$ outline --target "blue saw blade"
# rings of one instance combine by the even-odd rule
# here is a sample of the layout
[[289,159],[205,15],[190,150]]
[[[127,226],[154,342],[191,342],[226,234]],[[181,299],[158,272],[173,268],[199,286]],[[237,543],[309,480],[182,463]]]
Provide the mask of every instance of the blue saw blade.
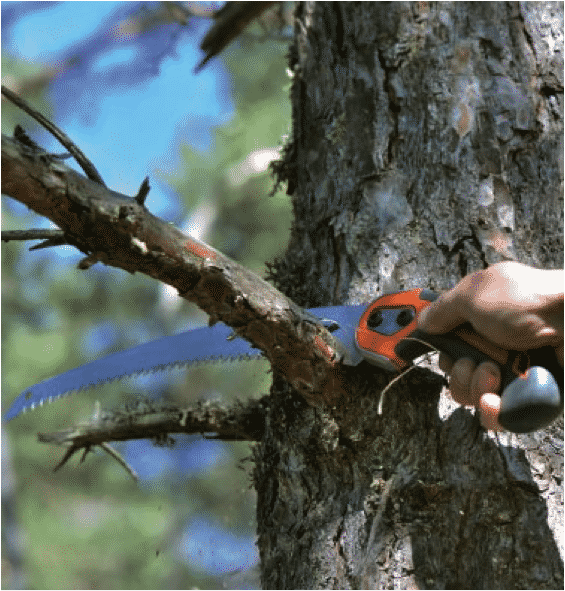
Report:
[[[231,328],[219,322],[215,326],[201,328],[162,338],[103,357],[43,381],[27,389],[16,398],[5,416],[6,420],[10,420],[26,410],[31,409],[66,395],[126,377],[178,367],[188,366],[198,363],[216,361],[231,361],[261,357],[261,351],[253,348],[246,340],[236,336]],[[341,344],[341,352],[344,357],[343,362],[349,365],[356,365],[363,360],[355,345],[355,329],[366,305],[317,308],[308,310],[313,316],[313,321],[320,322],[329,329]]]
[[212,327],[205,327],[162,338],[109,355],[43,381],[27,389],[18,396],[6,414],[6,419],[10,420],[22,412],[65,395],[128,376],[158,371],[195,363],[220,359],[228,361],[248,357],[261,357],[261,351],[252,349],[248,342],[240,338],[228,340],[234,330],[220,323]]

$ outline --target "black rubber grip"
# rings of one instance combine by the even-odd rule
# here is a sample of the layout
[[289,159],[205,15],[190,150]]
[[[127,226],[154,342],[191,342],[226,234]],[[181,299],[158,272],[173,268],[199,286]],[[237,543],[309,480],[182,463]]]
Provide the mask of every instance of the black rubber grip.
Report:
[[[496,362],[501,371],[501,411],[498,419],[502,426],[512,432],[529,432],[545,427],[558,417],[563,410],[563,370],[558,361],[555,349],[551,347],[545,347],[524,352],[508,351],[508,357],[505,363],[498,362],[487,354],[471,345],[453,332],[442,334],[432,334],[416,329],[408,336],[430,344],[432,347],[410,340],[402,340],[394,349],[399,357],[409,362],[434,348],[450,356],[454,361],[463,358],[469,358],[477,365],[485,361]],[[470,323],[457,328],[476,334]]]

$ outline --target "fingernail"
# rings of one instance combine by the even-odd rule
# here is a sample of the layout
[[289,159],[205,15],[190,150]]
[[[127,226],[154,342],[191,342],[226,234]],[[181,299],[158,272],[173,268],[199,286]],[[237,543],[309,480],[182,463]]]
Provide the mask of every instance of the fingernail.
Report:
[[498,422],[498,416],[500,408],[500,398],[494,394],[484,394],[480,400],[480,419],[481,423],[486,430],[497,431],[502,431],[504,430]]
[[471,397],[470,387],[471,385],[471,379],[475,366],[471,359],[463,358],[456,361],[451,369],[450,388],[453,399],[460,404],[465,405],[474,405],[475,401]]

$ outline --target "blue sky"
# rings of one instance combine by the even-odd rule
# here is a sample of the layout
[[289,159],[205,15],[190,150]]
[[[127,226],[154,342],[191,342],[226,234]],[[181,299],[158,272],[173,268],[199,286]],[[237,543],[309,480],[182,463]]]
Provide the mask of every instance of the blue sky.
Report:
[[[2,51],[18,59],[59,71],[50,87],[51,101],[55,109],[54,120],[93,162],[109,187],[127,195],[134,195],[147,174],[152,187],[146,203],[152,213],[181,226],[189,215],[177,197],[159,178],[159,171],[174,172],[178,163],[178,143],[184,142],[200,150],[211,150],[212,127],[229,121],[233,114],[229,79],[220,60],[212,60],[197,76],[192,71],[203,55],[198,46],[211,21],[195,19],[186,29],[175,23],[129,41],[124,31],[114,29],[108,35],[108,22],[122,21],[144,3],[133,2],[2,2]],[[209,572],[226,572],[251,565],[258,559],[253,539],[237,537],[202,519],[188,524],[178,555]],[[167,470],[180,470],[182,466],[195,470],[210,469],[226,459],[222,443],[190,439],[170,451],[152,447],[146,442],[133,442],[128,445],[127,457],[142,478],[158,477],[154,466]],[[39,250],[43,257],[67,257],[67,265],[83,256],[73,248]],[[46,132],[34,138],[48,150],[59,153],[65,150]],[[38,217],[32,221],[32,227],[50,227],[47,220]],[[85,57],[77,64],[66,66],[77,55]],[[3,200],[3,204],[12,207],[12,200]],[[193,542],[201,538],[206,540],[204,544]],[[206,3],[217,7],[222,3]]]
[[[174,197],[158,179],[157,170],[173,172],[178,164],[178,142],[185,142],[200,150],[210,149],[211,127],[228,121],[234,112],[228,81],[220,60],[213,60],[197,76],[192,71],[202,56],[198,44],[211,21],[197,18],[188,30],[175,24],[130,42],[125,34],[117,41],[101,33],[108,28],[106,22],[118,11],[125,19],[140,3],[114,2],[45,2],[43,10],[31,11],[8,29],[3,22],[3,50],[18,58],[63,70],[51,87],[56,122],[95,164],[108,186],[127,195],[135,195],[144,176],[149,175],[152,187],[147,203],[151,211],[160,216],[177,218],[189,213],[180,211]],[[89,59],[82,67],[74,67],[65,72],[64,63],[78,53],[88,53]],[[59,143],[46,133],[42,138],[45,148],[61,152]],[[2,2],[3,14],[12,5],[25,3]]]

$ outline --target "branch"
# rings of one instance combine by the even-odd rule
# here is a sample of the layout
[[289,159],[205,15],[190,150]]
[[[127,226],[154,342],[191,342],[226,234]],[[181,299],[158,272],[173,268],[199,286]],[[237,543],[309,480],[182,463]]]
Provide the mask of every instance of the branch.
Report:
[[237,441],[259,441],[263,435],[266,410],[269,404],[268,397],[264,397],[258,400],[250,400],[243,404],[238,402],[232,407],[226,407],[216,403],[200,402],[193,407],[181,409],[175,406],[138,401],[133,408],[101,413],[88,423],[82,423],[59,432],[38,434],[38,440],[43,443],[67,446],[75,451],[115,441],[123,441],[135,439],[153,439],[158,443],[168,443],[170,434],[178,433],[193,434],[215,433],[217,439]]
[[99,447],[115,459],[137,481],[137,475],[116,450],[109,445],[109,441],[123,441],[137,439],[153,439],[156,445],[169,445],[175,442],[169,435],[176,433],[195,434],[216,433],[215,439],[238,441],[258,441],[262,439],[265,426],[265,416],[270,401],[265,396],[258,400],[250,400],[243,404],[238,402],[232,407],[225,407],[215,403],[200,402],[194,407],[182,409],[174,406],[138,401],[134,406],[121,411],[115,411],[98,414],[91,422],[82,423],[62,431],[50,433],[38,433],[38,442],[68,447],[65,454],[53,471],[58,471],[76,453],[83,449],[82,462],[93,447]]
[[249,24],[253,20],[259,17],[273,2],[241,2],[233,1],[227,3],[219,10],[214,15],[215,22],[203,39],[200,47],[206,54],[205,58],[196,66],[195,72],[199,72],[205,65],[208,61],[218,54],[239,35]]
[[63,231],[54,229],[31,229],[27,230],[1,231],[1,240],[4,242],[15,241],[38,240],[40,239],[45,241],[37,245],[33,246],[28,250],[35,250],[49,246],[59,246],[67,243],[65,236]]
[[274,371],[283,377],[314,406],[323,403],[335,404],[348,390],[337,342],[323,326],[263,279],[206,244],[190,237],[148,212],[144,205],[131,198],[111,190],[83,176],[42,151],[3,135],[1,168],[3,193],[23,203],[36,212],[52,220],[64,233],[66,240],[88,256],[78,266],[84,270],[99,261],[132,273],[138,271],[176,288],[180,296],[196,304],[209,314],[211,324],[220,321],[233,328],[237,334],[262,350],[271,363]]

